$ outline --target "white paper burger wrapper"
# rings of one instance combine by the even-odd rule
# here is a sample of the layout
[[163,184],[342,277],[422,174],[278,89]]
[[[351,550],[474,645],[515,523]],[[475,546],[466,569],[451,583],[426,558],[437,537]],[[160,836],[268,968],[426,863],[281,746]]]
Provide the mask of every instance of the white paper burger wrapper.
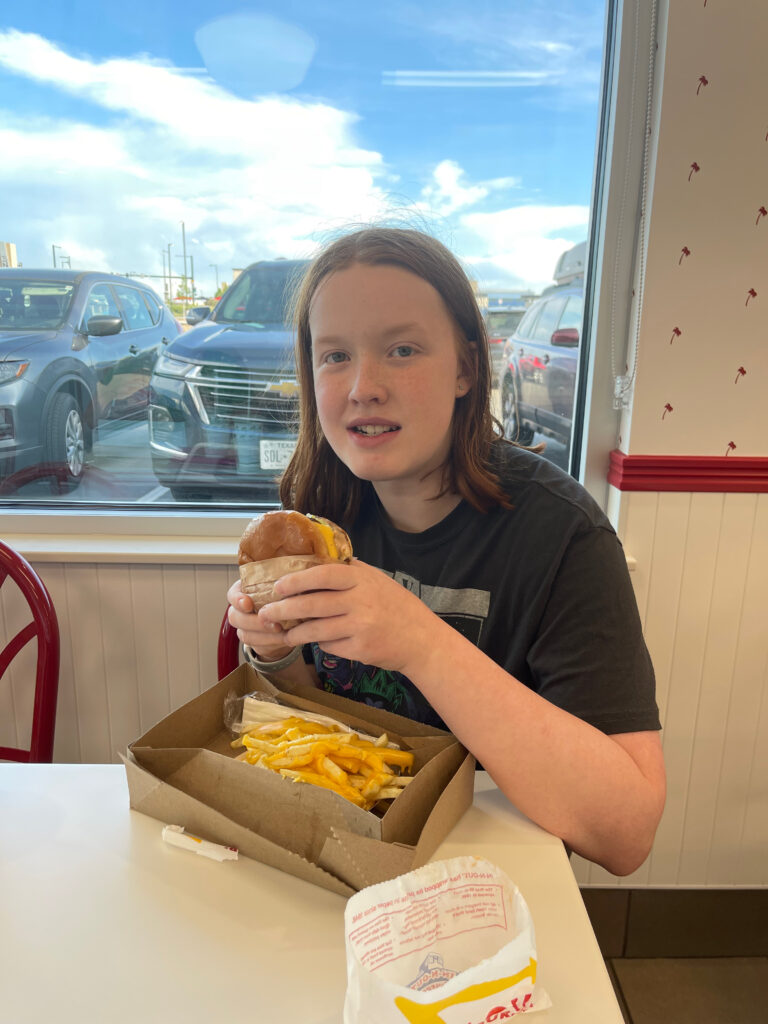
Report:
[[[257,610],[274,599],[273,588],[275,582],[283,576],[295,572],[317,565],[328,563],[330,559],[309,555],[296,555],[294,556],[282,556],[257,562],[249,562],[239,566],[242,592],[251,597]],[[297,622],[283,622],[284,628],[289,628]]]
[[552,1006],[550,999],[537,983],[537,964],[534,928],[529,910],[519,890],[499,868],[484,859],[465,857],[431,863],[389,881],[363,889],[349,899],[345,913],[348,984],[344,1009],[344,1024],[484,1024]]

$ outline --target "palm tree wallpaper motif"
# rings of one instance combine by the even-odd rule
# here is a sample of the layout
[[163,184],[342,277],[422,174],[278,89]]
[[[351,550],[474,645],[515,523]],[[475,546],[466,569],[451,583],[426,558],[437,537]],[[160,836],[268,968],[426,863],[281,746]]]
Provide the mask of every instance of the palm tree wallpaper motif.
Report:
[[664,419],[668,411],[669,412],[673,412],[673,408],[670,403],[666,403],[664,407],[664,411],[662,415],[662,420]]
[[705,75],[701,75],[698,80],[699,83],[696,92],[697,96],[698,95],[702,87],[707,86],[709,83]]
[[728,444],[727,449],[725,455],[727,456],[729,455],[731,451],[735,450],[737,446],[736,445],[732,440]]
[[693,161],[690,166],[690,171],[688,177],[688,181],[690,182],[693,174],[700,172],[700,167],[696,161]]
[[675,325],[672,332],[672,336],[670,339],[670,346],[676,338],[681,336],[681,330]]
[[742,377],[746,375],[747,371],[743,366],[740,366],[737,371],[737,374],[734,383],[738,383],[738,380]]
[[679,266],[681,264],[684,257],[690,256],[691,252],[688,247],[684,245],[681,250],[681,254],[678,263]]
[[750,298],[754,298],[757,296],[757,292],[751,287],[748,291],[747,298],[744,306],[748,305]]
[[758,215],[755,224],[759,224],[760,219],[768,214],[768,210],[766,210],[766,207],[761,205],[758,210]]

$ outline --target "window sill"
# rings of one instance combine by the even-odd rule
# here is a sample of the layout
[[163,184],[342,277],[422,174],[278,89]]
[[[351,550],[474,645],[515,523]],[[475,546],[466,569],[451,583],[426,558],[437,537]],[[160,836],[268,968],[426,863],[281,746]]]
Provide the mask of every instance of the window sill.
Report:
[[221,564],[236,565],[238,541],[251,516],[246,514],[179,514],[174,512],[145,514],[71,512],[39,513],[27,511],[23,513],[5,513],[3,517],[3,540],[33,563],[94,563]]

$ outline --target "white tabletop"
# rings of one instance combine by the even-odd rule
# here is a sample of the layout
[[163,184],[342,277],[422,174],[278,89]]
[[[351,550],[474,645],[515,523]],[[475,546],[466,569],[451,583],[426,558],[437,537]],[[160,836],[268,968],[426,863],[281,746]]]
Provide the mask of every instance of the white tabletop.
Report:
[[[0,1019],[11,1024],[93,1024],[149,1024],[300,1021],[304,1024],[340,1024],[346,984],[344,898],[246,858],[220,863],[171,847],[161,840],[161,823],[129,809],[124,768],[117,765],[0,765]],[[554,1004],[530,1019],[546,1024],[622,1024],[622,1017],[562,844],[517,813],[484,773],[478,773],[474,804],[435,855],[436,860],[470,853],[485,857],[506,871],[528,902],[536,929],[540,981]]]

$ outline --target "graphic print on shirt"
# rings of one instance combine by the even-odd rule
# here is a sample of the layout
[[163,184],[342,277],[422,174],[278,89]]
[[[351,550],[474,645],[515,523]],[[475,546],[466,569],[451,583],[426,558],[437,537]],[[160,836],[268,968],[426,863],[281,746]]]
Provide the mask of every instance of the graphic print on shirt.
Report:
[[455,589],[421,584],[419,580],[405,573],[387,573],[399,583],[418,597],[435,613],[475,645],[479,646],[483,626],[488,616],[490,604],[490,592],[471,588]]
[[[317,674],[324,689],[438,728],[447,728],[415,685],[400,673],[333,656],[321,650],[316,644],[311,644]],[[405,588],[415,594],[436,614],[474,644],[478,646],[490,605],[490,592],[473,589],[455,589],[425,585],[407,573],[387,573]]]

